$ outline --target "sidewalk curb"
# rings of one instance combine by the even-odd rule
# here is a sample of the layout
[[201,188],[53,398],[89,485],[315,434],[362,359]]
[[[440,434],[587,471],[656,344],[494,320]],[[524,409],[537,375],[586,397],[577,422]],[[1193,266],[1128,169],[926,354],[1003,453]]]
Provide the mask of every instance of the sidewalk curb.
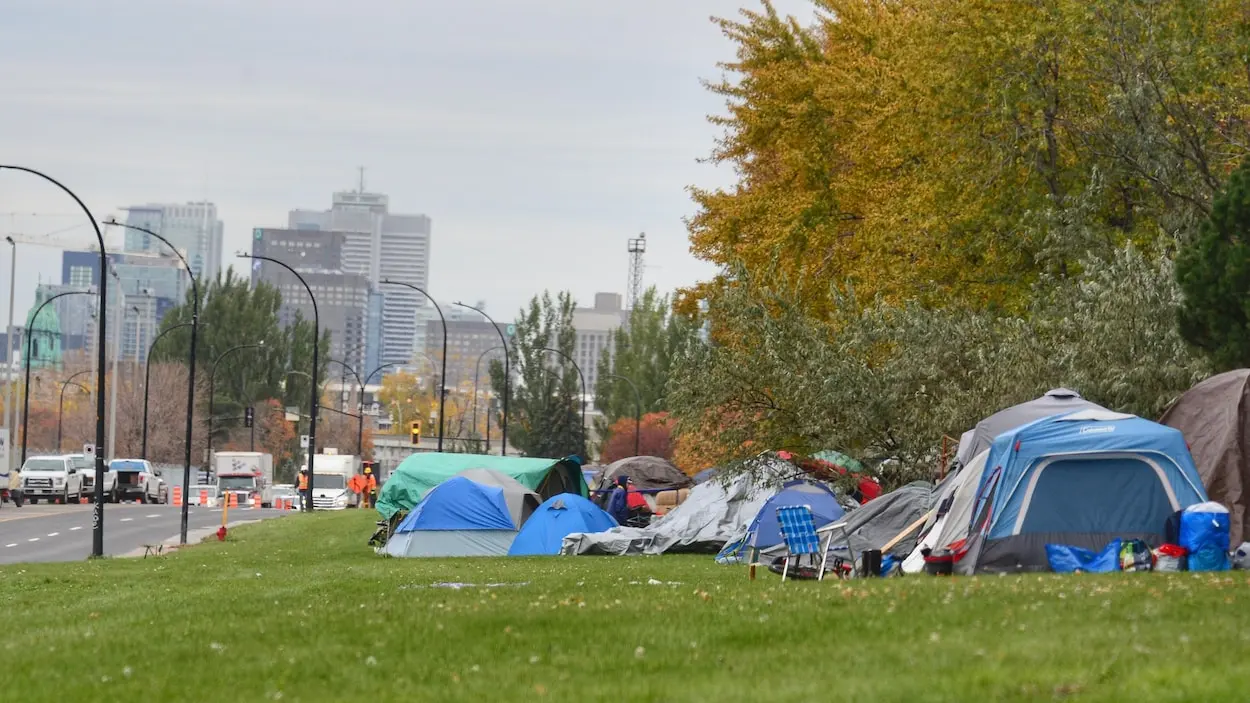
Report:
[[[219,527],[208,527],[188,531],[186,545],[180,545],[180,535],[176,535],[153,545],[163,547],[162,555],[177,551],[182,548],[195,546],[210,537],[214,536]],[[140,548],[120,555],[116,558],[142,558],[145,554],[145,548]],[[226,526],[228,530],[239,526],[262,522],[262,520],[255,519],[228,522]]]

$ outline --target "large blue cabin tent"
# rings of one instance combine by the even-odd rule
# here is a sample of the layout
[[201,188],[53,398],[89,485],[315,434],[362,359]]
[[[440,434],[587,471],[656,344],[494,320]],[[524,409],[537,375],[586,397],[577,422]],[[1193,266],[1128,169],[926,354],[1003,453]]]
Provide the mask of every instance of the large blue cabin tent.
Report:
[[1181,432],[1138,417],[1093,408],[1045,418],[1000,434],[993,442],[977,487],[968,540],[956,559],[955,570],[960,573],[1048,570],[1045,544],[1073,545],[1097,552],[1113,539],[1142,539],[1154,547],[1162,542],[1167,519],[1174,512],[1208,499]]

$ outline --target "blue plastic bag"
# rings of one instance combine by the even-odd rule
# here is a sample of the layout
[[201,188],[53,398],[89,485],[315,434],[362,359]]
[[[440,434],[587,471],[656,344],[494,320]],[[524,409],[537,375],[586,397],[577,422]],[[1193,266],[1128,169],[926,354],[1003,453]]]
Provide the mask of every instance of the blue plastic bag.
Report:
[[1208,502],[1187,507],[1181,516],[1180,525],[1180,545],[1189,552],[1189,571],[1221,571],[1230,569],[1228,554],[1230,548],[1230,518],[1228,510],[1221,504],[1213,502]]
[[1121,539],[1114,539],[1097,553],[1090,550],[1068,545],[1047,544],[1045,547],[1049,564],[1052,570],[1058,573],[1073,573],[1077,572],[1096,573],[1107,573],[1119,570],[1119,555],[1122,543]]

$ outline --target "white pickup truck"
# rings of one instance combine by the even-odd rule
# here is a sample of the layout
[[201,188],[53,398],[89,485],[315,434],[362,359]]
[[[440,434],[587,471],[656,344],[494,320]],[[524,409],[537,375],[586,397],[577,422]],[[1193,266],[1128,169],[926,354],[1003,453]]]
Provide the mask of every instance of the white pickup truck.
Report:
[[154,468],[148,461],[140,459],[114,459],[109,464],[109,472],[115,475],[117,493],[120,500],[136,499],[141,503],[167,503],[168,490],[159,470]]
[[35,456],[27,459],[20,469],[24,499],[35,505],[41,498],[53,502],[69,503],[79,501],[83,495],[82,475],[68,456]]
[[[94,458],[85,454],[72,454],[67,457],[72,461],[82,477],[83,492],[89,501],[94,501],[95,463]],[[106,465],[103,484],[105,502],[114,503],[118,502],[117,477],[116,473],[109,470]]]

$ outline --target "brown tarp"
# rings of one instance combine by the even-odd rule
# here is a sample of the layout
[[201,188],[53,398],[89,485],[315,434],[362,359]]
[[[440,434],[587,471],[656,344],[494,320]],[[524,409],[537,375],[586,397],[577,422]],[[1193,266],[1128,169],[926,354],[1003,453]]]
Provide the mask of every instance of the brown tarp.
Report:
[[1222,504],[1230,510],[1231,543],[1237,545],[1250,536],[1250,527],[1245,487],[1250,486],[1250,448],[1247,444],[1250,425],[1250,369],[1241,369],[1213,376],[1192,387],[1166,410],[1160,422],[1183,433],[1210,499]]
[[646,456],[624,458],[608,465],[601,479],[601,487],[610,486],[620,474],[628,476],[639,490],[662,490],[686,488],[694,485],[693,479],[685,474],[664,458]]

